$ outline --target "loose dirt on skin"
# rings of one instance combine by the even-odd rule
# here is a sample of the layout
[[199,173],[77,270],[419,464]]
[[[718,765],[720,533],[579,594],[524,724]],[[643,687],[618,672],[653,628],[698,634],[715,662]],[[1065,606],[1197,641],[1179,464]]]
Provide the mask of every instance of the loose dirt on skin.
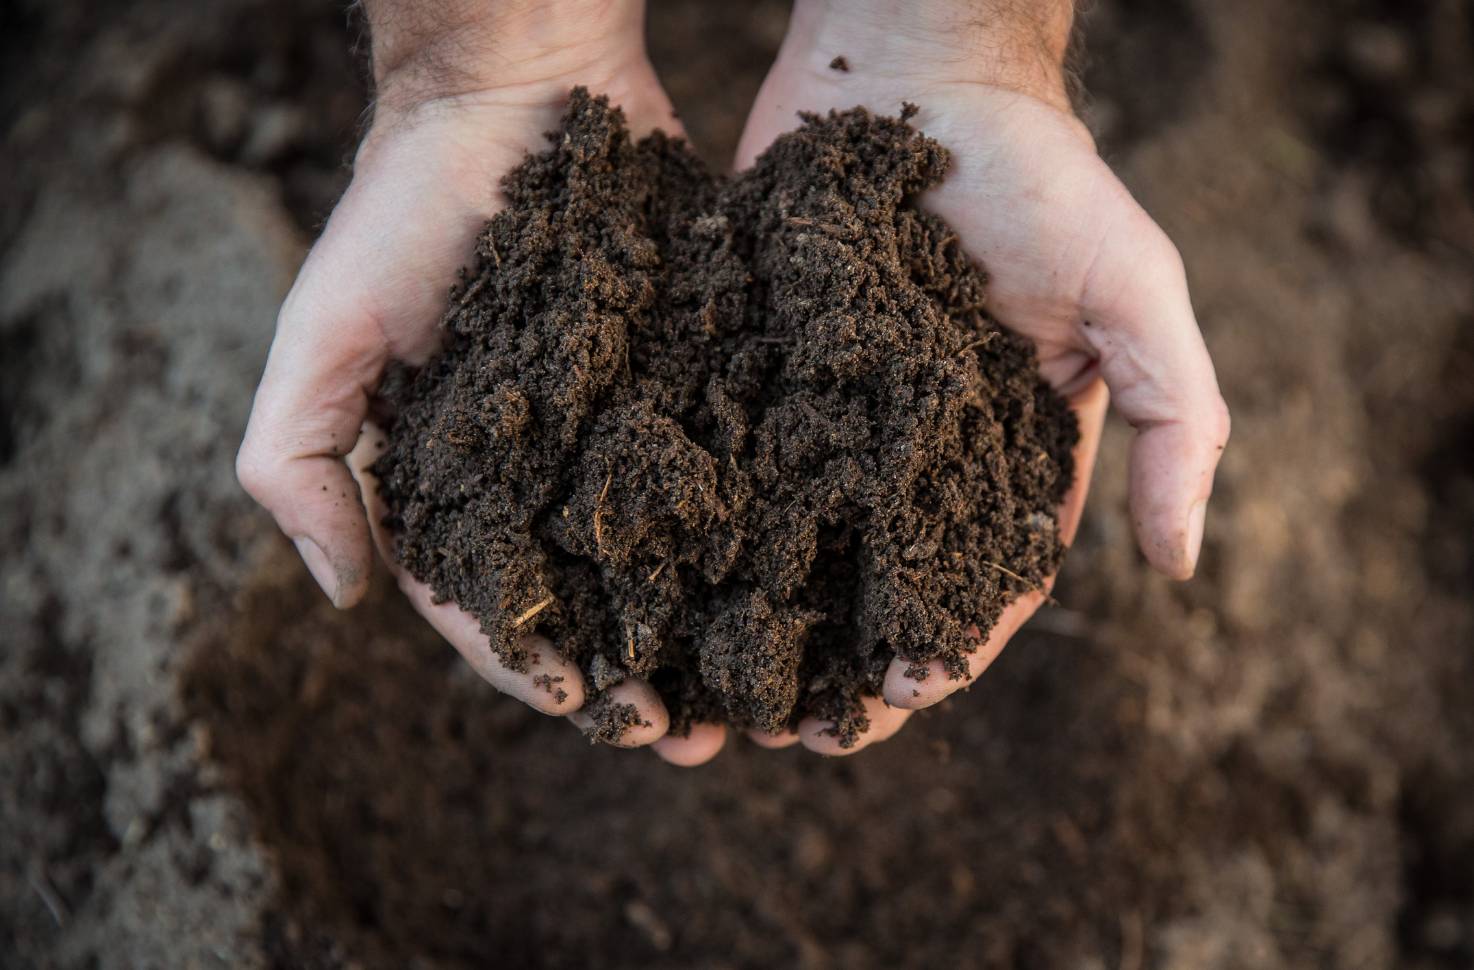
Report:
[[677,733],[706,720],[777,732],[809,716],[830,720],[846,746],[868,725],[859,698],[878,692],[893,657],[921,665],[939,657],[954,676],[1009,602],[1056,571],[1063,552],[1054,511],[1073,480],[1074,415],[1041,378],[1031,345],[1001,329],[985,310],[986,279],[945,224],[915,206],[916,195],[944,178],[949,154],[901,118],[880,118],[863,109],[807,117],[746,172],[728,180],[711,174],[684,143],[658,132],[633,142],[618,109],[578,89],[548,147],[505,178],[509,206],[489,222],[444,318],[445,350],[420,370],[394,370],[381,388],[388,445],[374,466],[401,564],[438,594],[476,616],[505,663],[526,669],[529,633],[545,634],[587,674],[600,738],[614,739],[632,719],[605,691],[628,676],[644,677],[662,694]]

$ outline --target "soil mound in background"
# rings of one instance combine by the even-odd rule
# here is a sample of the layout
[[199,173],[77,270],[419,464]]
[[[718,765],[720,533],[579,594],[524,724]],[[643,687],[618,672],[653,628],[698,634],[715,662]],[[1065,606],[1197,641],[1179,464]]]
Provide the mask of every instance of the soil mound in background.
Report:
[[393,372],[383,386],[389,445],[375,466],[401,564],[438,594],[476,616],[505,662],[526,665],[525,633],[542,632],[585,671],[602,733],[615,736],[630,715],[599,697],[628,674],[649,679],[667,703],[675,732],[703,720],[776,731],[810,715],[833,720],[845,744],[867,725],[858,698],[878,691],[890,659],[942,660],[954,672],[1010,600],[1052,574],[1063,556],[1054,511],[1071,482],[1075,423],[1066,403],[1040,379],[1031,345],[999,328],[985,311],[985,278],[943,223],[912,205],[916,194],[942,180],[949,156],[908,124],[859,109],[812,118],[776,142],[751,170],[729,180],[711,175],[683,142],[657,132],[635,144],[608,101],[577,89],[551,146],[506,177],[509,206],[486,226],[474,266],[450,298],[444,353],[420,369]]

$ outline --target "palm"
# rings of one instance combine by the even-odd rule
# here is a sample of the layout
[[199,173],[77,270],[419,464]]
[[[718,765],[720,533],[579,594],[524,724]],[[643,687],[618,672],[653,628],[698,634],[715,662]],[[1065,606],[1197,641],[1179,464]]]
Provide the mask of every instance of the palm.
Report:
[[1090,136],[1079,120],[1037,99],[1015,91],[972,84],[938,84],[907,89],[886,81],[867,81],[836,73],[779,69],[769,76],[754,108],[739,149],[739,168],[748,165],[777,135],[795,126],[795,113],[863,104],[880,112],[898,112],[902,100],[914,100],[921,109],[914,123],[950,150],[953,164],[944,183],[926,194],[922,203],[954,227],[968,252],[989,271],[991,308],[999,319],[1037,344],[1046,378],[1065,390],[1078,389],[1081,371],[1094,357],[1076,336],[1092,267],[1111,229],[1141,212],[1096,153]]
[[[371,133],[358,154],[353,181],[312,252],[284,308],[284,316],[302,301],[316,314],[358,322],[350,337],[364,352],[377,351],[380,365],[389,358],[420,360],[438,346],[438,324],[455,272],[469,260],[478,231],[503,203],[499,185],[501,178],[529,152],[544,148],[544,132],[556,128],[562,97],[530,100],[498,94],[468,96],[419,109],[416,116],[391,122]],[[623,105],[635,130],[672,125],[671,106],[652,75],[623,80],[611,99]]]
[[1093,358],[1075,337],[1084,310],[1089,276],[1111,223],[1126,216],[1129,197],[1097,156],[1092,142],[1078,121],[1041,102],[1011,91],[959,91],[962,104],[954,108],[938,98],[937,123],[929,131],[952,149],[954,161],[949,178],[926,197],[923,203],[955,228],[968,251],[986,267],[990,276],[989,298],[996,317],[1037,344],[1045,377],[1058,387],[1078,386],[1076,379]]

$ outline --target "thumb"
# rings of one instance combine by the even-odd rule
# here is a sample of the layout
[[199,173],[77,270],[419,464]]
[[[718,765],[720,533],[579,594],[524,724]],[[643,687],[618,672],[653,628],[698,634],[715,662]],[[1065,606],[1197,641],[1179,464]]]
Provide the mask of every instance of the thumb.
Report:
[[335,326],[322,317],[302,316],[300,302],[287,297],[237,461],[237,476],[247,492],[272,513],[281,529],[293,540],[315,579],[338,608],[352,607],[365,593],[372,570],[372,547],[363,503],[344,459],[355,443],[368,406],[367,389],[377,380],[383,358],[381,342],[358,339],[353,325]]
[[1137,432],[1130,456],[1130,506],[1134,527],[1143,552],[1156,569],[1175,579],[1188,579],[1196,569],[1214,474],[1229,433],[1230,419],[1194,315],[1181,256],[1162,230],[1132,201],[1125,214],[1105,235],[1082,294],[1082,338],[1093,347],[1116,407]]

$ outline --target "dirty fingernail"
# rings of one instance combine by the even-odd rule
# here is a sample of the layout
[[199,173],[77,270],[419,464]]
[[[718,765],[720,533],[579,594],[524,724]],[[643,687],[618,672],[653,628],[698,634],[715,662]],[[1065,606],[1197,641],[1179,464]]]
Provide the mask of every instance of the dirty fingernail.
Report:
[[336,605],[338,601],[338,592],[339,584],[337,575],[325,553],[317,543],[309,537],[303,536],[294,539],[294,544],[313,577],[328,597]]
[[1199,557],[1204,536],[1207,499],[1203,499],[1193,505],[1189,513],[1187,527],[1186,542],[1186,559],[1190,571],[1195,571]]

